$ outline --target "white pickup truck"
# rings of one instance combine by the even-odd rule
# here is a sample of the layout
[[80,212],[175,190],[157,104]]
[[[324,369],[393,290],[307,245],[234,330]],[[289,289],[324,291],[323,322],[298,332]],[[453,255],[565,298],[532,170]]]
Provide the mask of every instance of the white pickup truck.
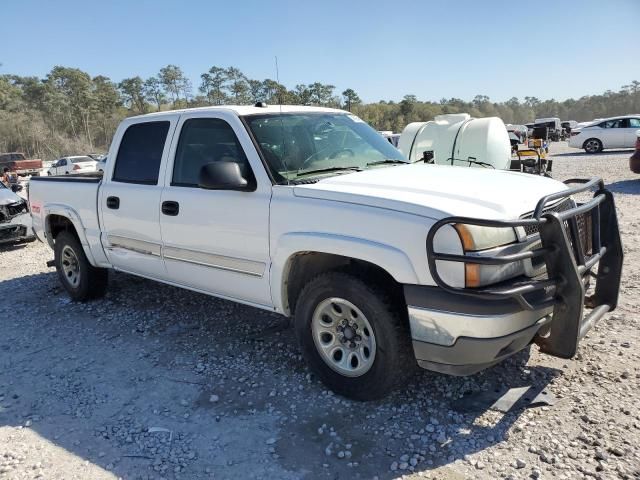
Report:
[[[292,317],[300,347],[315,373],[336,393],[363,400],[381,397],[404,380],[417,363],[425,369],[457,375],[473,374],[535,343],[546,353],[567,358],[574,356],[577,344],[594,322],[616,306],[622,263],[622,251],[613,198],[599,179],[577,182],[574,188],[548,178],[483,168],[408,163],[402,154],[359,118],[341,110],[294,106],[256,106],[198,108],[152,114],[125,119],[114,136],[103,176],[33,177],[29,193],[34,230],[55,251],[55,264],[62,284],[74,300],[82,301],[105,294],[109,268],[246,304]],[[587,203],[577,203],[571,195],[596,188],[596,193]],[[587,295],[590,280],[595,284],[595,293]]]

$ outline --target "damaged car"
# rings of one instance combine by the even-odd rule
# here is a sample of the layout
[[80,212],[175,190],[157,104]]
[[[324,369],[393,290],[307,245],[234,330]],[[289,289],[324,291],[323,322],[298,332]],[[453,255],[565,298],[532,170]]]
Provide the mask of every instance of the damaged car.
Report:
[[0,245],[10,243],[25,241],[31,241],[35,239],[32,227],[32,222],[27,201],[16,194],[11,188],[8,188],[0,181]]

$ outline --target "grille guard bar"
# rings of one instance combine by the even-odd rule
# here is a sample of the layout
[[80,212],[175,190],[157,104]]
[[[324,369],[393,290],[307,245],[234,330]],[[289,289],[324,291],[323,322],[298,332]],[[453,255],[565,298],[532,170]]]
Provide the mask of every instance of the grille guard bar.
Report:
[[[517,301],[523,309],[534,310],[553,307],[553,319],[545,336],[537,336],[536,341],[542,352],[568,359],[575,355],[578,342],[603,315],[617,306],[623,259],[623,253],[613,194],[605,188],[601,178],[588,179],[569,179],[565,183],[578,185],[562,191],[542,197],[538,202],[531,218],[508,221],[482,219],[457,216],[444,218],[435,223],[428,233],[426,244],[430,273],[436,284],[448,292],[490,301],[509,299]],[[537,227],[542,246],[535,249],[504,256],[476,256],[439,253],[434,251],[434,237],[441,227],[458,223],[497,228]],[[445,282],[438,273],[436,261],[446,261],[493,265],[502,265],[542,256],[546,265],[547,279],[532,279],[522,282],[508,282],[484,288],[467,288],[453,287]],[[568,198],[576,194],[590,190],[595,186],[596,190],[591,200],[561,212],[545,212],[545,206],[554,201]],[[577,216],[589,216],[591,221],[591,252],[586,254],[580,237]],[[595,294],[586,298],[586,285],[590,275],[596,277]],[[592,309],[583,319],[584,307]],[[599,271],[595,274],[591,271],[597,264]]]

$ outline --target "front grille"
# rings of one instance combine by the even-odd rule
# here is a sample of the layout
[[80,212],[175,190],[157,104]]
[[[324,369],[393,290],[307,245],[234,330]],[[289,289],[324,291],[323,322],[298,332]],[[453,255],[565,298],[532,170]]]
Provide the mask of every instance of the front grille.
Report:
[[[568,210],[575,206],[575,203],[572,199],[568,198],[564,200],[553,205],[543,209],[543,213],[556,212],[560,212]],[[528,225],[523,227],[527,236],[530,236],[538,234],[539,230],[537,225]],[[528,219],[533,218],[533,212],[530,212],[521,216],[522,219]]]
[[[585,256],[589,256],[593,254],[592,237],[592,219],[590,213],[575,215],[578,229],[578,234],[582,248],[582,251]],[[572,199],[569,198],[547,208],[543,209],[543,213],[556,212],[562,212],[575,207],[576,205]],[[539,231],[537,224],[523,227],[527,236],[537,235]],[[533,212],[521,216],[524,219],[533,218]],[[571,232],[568,221],[564,221],[567,232]]]
[[15,216],[19,214],[24,212],[25,213],[28,211],[26,202],[18,202],[16,203],[7,205],[7,211],[10,217],[11,216]]

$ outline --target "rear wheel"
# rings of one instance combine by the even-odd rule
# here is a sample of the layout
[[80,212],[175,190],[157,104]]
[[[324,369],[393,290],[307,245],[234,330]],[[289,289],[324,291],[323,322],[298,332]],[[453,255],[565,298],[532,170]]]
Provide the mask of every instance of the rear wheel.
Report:
[[54,249],[56,270],[63,286],[73,300],[78,301],[85,301],[103,296],[106,291],[108,280],[108,271],[105,269],[93,267],[88,261],[81,245],[77,237],[67,230],[59,233],[55,239]]
[[601,151],[602,151],[603,147],[602,143],[599,139],[593,138],[592,138],[585,141],[583,147],[587,153],[597,153]]
[[341,395],[358,400],[372,400],[384,396],[401,383],[414,370],[415,364],[408,326],[402,310],[383,289],[368,284],[355,275],[341,272],[329,272],[320,275],[308,283],[302,291],[296,306],[295,321],[296,335],[303,353],[311,368],[330,389]]

